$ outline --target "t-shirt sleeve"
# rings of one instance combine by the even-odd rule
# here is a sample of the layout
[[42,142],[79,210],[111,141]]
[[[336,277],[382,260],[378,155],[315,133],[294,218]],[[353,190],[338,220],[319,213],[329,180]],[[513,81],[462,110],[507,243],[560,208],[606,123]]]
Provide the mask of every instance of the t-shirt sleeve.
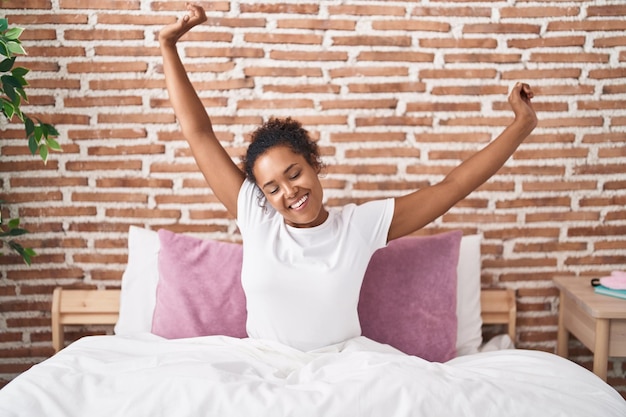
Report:
[[254,182],[246,179],[243,183],[239,192],[237,204],[237,224],[242,234],[245,234],[249,229],[251,225],[257,225],[265,218],[274,214],[275,210],[267,202],[263,195]]
[[371,201],[358,206],[354,214],[353,222],[353,226],[357,227],[363,233],[363,237],[371,242],[374,250],[381,248],[387,245],[387,239],[395,207],[395,201],[392,197],[387,199]]

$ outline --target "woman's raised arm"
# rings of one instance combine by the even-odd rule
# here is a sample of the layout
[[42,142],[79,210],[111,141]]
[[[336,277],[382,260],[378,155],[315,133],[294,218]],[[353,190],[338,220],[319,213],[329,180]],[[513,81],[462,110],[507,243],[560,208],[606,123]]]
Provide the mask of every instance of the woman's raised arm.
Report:
[[530,101],[533,96],[531,88],[527,84],[517,83],[509,95],[508,100],[515,114],[515,119],[498,137],[483,149],[465,161],[448,174],[441,182],[396,199],[394,214],[388,236],[389,241],[414,232],[430,223],[440,216],[495,174],[536,126],[537,118]]
[[218,199],[223,203],[230,214],[236,217],[237,213],[237,199],[240,188],[245,178],[245,174],[235,164],[216,138],[210,119],[201,101],[191,83],[179,56],[176,45],[177,41],[193,27],[202,23],[207,20],[204,10],[200,6],[187,4],[188,14],[174,23],[163,28],[159,33],[158,37],[161,49],[166,84],[170,99],[184,136],[189,144],[197,164]]

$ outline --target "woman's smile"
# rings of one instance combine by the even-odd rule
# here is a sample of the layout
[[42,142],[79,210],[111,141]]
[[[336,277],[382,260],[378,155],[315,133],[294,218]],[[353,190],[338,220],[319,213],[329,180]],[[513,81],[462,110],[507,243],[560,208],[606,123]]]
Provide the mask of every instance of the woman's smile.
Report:
[[294,210],[298,210],[302,208],[308,200],[308,194],[306,194],[299,199],[299,200],[294,203],[290,205],[290,208]]

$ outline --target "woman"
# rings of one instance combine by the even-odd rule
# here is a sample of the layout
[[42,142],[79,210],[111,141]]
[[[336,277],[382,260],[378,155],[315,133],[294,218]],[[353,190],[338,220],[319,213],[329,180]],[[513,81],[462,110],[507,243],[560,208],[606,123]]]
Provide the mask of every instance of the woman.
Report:
[[[199,5],[188,5],[188,14],[178,21],[162,29],[159,35],[167,87],[174,110],[197,163],[214,193],[236,219],[244,242],[242,282],[246,294],[248,314],[247,329],[251,337],[273,340],[306,351],[334,344],[361,335],[357,306],[361,283],[371,255],[390,241],[414,232],[438,218],[494,174],[536,126],[537,118],[530,103],[533,93],[528,85],[516,83],[508,98],[516,118],[494,141],[453,170],[441,182],[400,197],[370,202],[359,206],[351,204],[341,209],[327,210],[323,204],[323,191],[318,176],[322,167],[316,145],[297,121],[272,119],[255,131],[244,161],[245,172],[241,171],[219,143],[212,129],[210,119],[188,78],[176,48],[177,40],[193,27],[206,21],[204,10]],[[259,190],[266,201],[259,205]]]

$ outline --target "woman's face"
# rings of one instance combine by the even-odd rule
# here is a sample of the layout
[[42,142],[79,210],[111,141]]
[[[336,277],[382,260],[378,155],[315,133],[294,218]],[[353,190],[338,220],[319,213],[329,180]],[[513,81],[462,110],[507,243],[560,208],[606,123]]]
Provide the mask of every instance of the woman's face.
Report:
[[268,150],[262,155],[257,158],[253,169],[258,185],[273,208],[283,216],[287,224],[294,227],[313,227],[322,224],[329,215],[323,206],[323,190],[318,177],[319,170],[311,166],[302,155],[295,153],[287,146],[276,146]]

